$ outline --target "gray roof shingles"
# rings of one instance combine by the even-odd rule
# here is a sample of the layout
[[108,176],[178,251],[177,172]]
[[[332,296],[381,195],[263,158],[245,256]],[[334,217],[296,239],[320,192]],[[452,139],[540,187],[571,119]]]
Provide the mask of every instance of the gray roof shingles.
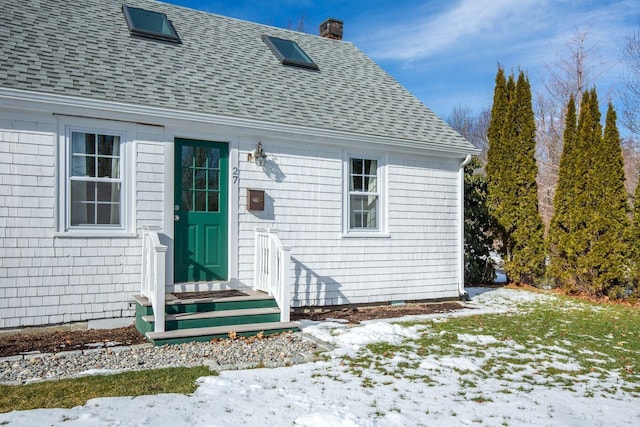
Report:
[[[128,5],[166,13],[180,36],[182,45],[131,36],[121,9],[122,0],[0,0],[2,11],[0,22],[0,87],[159,107],[177,110],[252,119],[268,122],[443,145],[459,150],[475,151],[472,146],[351,43],[323,38],[229,18],[149,0],[126,0]],[[260,37],[264,34],[296,41],[320,68],[316,71],[282,65]]]

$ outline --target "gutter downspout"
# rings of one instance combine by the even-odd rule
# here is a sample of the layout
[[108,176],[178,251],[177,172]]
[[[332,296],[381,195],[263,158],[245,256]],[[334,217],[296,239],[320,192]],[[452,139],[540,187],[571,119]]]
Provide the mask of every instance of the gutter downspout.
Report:
[[472,160],[472,155],[468,154],[459,167],[458,176],[458,204],[459,208],[458,213],[458,235],[459,239],[458,262],[458,277],[459,281],[458,285],[459,299],[467,302],[470,298],[464,287],[465,262],[464,257],[464,226],[465,222],[464,213],[464,168]]

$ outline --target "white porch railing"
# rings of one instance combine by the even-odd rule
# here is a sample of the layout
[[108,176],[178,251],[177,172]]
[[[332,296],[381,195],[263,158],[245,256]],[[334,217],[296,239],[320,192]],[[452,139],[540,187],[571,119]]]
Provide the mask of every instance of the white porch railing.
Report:
[[260,229],[256,229],[254,280],[254,289],[266,292],[274,297],[281,311],[281,322],[290,322],[290,292],[289,288],[290,284],[290,248],[283,246],[277,234],[277,230],[273,229]]
[[144,225],[143,230],[142,255],[141,290],[141,295],[147,298],[151,302],[155,319],[154,326],[154,332],[165,332],[165,267],[167,246],[160,244],[157,229]]

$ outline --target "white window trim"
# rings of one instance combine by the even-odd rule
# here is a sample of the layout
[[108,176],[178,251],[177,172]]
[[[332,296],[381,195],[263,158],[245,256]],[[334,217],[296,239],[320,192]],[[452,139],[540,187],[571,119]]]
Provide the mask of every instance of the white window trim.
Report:
[[[130,135],[135,135],[135,126],[127,123],[68,117],[64,122],[59,123],[56,169],[57,177],[57,184],[56,237],[136,237],[135,220],[135,186],[134,161],[135,145]],[[70,209],[69,182],[71,151],[70,142],[72,132],[78,132],[114,135],[120,136],[121,198],[120,214],[121,222],[120,227],[108,226],[70,226]]]
[[[387,207],[387,154],[375,153],[349,152],[344,152],[343,157],[343,177],[342,182],[343,186],[342,221],[342,238],[390,238],[387,227],[388,210]],[[350,204],[350,191],[349,187],[350,171],[350,160],[354,158],[359,159],[377,160],[378,198],[378,229],[349,229]]]

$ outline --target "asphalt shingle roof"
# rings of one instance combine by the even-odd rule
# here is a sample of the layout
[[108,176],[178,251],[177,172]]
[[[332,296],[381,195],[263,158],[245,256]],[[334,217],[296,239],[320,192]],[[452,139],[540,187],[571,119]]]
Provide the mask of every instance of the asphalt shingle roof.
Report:
[[[172,22],[183,44],[163,42],[130,35],[121,7],[123,0],[0,0],[0,87],[49,93],[256,120],[442,145],[457,149],[473,150],[472,146],[363,53],[352,44],[243,21],[149,0],[126,0],[127,5],[165,13]],[[319,65],[319,71],[282,65],[261,38],[263,34],[293,40]]]

